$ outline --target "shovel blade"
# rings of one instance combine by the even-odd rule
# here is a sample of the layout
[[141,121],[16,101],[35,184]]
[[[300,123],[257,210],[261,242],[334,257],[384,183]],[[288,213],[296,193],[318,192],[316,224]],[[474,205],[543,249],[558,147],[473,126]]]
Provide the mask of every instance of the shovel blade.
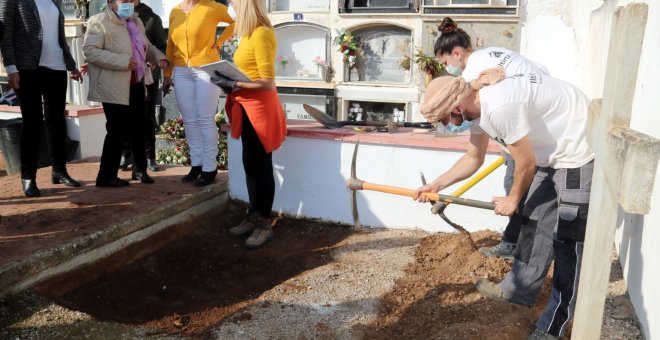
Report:
[[307,104],[303,104],[303,107],[306,112],[325,127],[330,129],[342,127],[344,125],[325,113]]

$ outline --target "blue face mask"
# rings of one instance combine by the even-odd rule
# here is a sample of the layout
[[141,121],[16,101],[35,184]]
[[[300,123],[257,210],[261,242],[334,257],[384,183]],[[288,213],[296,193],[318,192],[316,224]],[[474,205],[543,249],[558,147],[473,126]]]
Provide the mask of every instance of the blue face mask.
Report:
[[458,133],[466,131],[471,127],[472,123],[471,121],[464,120],[462,124],[459,126],[453,125],[455,124],[450,123],[445,126],[445,129],[450,132],[454,132]]
[[133,16],[134,12],[134,4],[132,3],[119,3],[118,6],[117,10],[117,14],[120,18],[125,19],[127,19]]
[[456,66],[448,64],[448,65],[445,66],[445,70],[450,74],[454,76],[461,76],[463,71],[461,67]]
[[466,119],[465,120],[465,116],[463,112],[461,112],[462,118],[463,116],[463,121],[461,125],[459,126],[454,125],[451,121],[446,126],[445,124],[445,129],[450,132],[454,132],[458,133],[466,131],[471,127],[472,123],[473,122]]

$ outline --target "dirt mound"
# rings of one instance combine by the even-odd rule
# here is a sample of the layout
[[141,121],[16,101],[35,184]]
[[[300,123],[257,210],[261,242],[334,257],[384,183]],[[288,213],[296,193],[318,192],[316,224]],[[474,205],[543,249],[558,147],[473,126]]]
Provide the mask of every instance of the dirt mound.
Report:
[[[478,277],[487,277],[498,282],[508,272],[510,265],[506,260],[486,257],[474,250],[469,239],[463,234],[437,234],[424,239],[416,253],[416,262],[406,270],[406,277],[398,280],[395,289],[384,296],[380,303],[378,322],[363,329],[366,338],[405,339],[421,338],[452,339],[526,339],[534,328],[534,323],[542,311],[550,292],[550,280],[546,281],[535,307],[529,308],[491,299],[485,299],[476,291],[474,283]],[[472,233],[472,238],[479,247],[497,244],[499,236],[492,232]]]

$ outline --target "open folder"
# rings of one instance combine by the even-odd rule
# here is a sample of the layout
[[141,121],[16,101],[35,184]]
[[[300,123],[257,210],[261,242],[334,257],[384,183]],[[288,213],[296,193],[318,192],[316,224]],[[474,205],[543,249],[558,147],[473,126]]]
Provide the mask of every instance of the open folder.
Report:
[[201,66],[202,70],[208,73],[211,77],[215,77],[215,71],[218,71],[222,75],[230,79],[235,81],[248,82],[253,81],[241,71],[232,63],[226,60],[221,61],[212,63]]

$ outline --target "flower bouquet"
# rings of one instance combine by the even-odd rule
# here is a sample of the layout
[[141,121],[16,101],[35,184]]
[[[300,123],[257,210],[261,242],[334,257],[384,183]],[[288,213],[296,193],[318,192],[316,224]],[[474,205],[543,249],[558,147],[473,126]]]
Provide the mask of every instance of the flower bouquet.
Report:
[[276,62],[282,65],[283,72],[285,69],[285,65],[289,63],[289,57],[285,55],[280,55],[276,58]]
[[426,75],[426,85],[434,78],[440,74],[443,69],[443,65],[439,63],[435,56],[428,55],[424,53],[421,49],[418,49],[415,55],[414,63],[416,63],[421,71],[423,71]]
[[349,70],[355,66],[357,62],[357,57],[359,46],[359,39],[351,34],[343,32],[336,37],[334,43],[338,46],[338,50],[342,53],[343,57],[343,61],[347,66]]
[[324,59],[319,56],[317,56],[313,59],[313,63],[316,65],[317,69],[317,72],[319,76],[319,77],[323,78],[323,75],[321,71],[322,69],[324,70],[326,66],[325,61]]

